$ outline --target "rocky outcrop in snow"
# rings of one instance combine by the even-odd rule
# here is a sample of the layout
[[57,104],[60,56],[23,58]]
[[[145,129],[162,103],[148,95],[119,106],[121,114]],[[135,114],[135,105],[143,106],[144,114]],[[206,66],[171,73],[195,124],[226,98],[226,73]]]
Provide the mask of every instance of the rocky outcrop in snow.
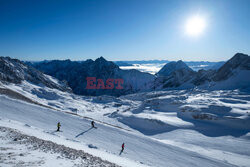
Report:
[[12,59],[8,57],[0,57],[0,80],[1,82],[14,83],[18,84],[25,80],[34,84],[39,85],[43,85],[47,87],[52,88],[58,89],[64,91],[71,91],[71,90],[67,85],[65,82],[60,82],[50,76],[48,76],[37,70],[36,69],[25,64],[19,60],[15,59]]

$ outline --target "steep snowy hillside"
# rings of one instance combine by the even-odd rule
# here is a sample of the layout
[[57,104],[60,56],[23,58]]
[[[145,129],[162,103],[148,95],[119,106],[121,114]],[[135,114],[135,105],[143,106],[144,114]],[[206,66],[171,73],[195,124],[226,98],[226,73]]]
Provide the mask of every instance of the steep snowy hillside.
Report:
[[217,73],[216,74],[213,79],[215,81],[219,81],[228,79],[229,77],[233,75],[237,75],[237,70],[250,70],[250,56],[241,53],[237,53],[220,68],[219,68]]
[[[0,155],[1,159],[0,164],[2,166],[23,166],[27,167],[42,166],[51,167],[49,166],[58,167],[85,166],[89,166],[118,167],[118,165],[103,160],[99,158],[86,153],[84,151],[71,148],[46,140],[40,139],[36,137],[24,134],[17,130],[5,127],[0,127],[0,138],[1,148]],[[26,124],[25,126],[27,127],[30,125]]]
[[71,91],[71,90],[67,85],[66,83],[62,82],[60,82],[50,76],[44,74],[37,70],[32,67],[30,67],[20,61],[16,59],[12,59],[8,57],[0,57],[0,81],[4,82],[13,83],[21,83],[22,81],[26,81],[39,85],[43,85],[47,87],[52,88],[58,89],[64,91]]
[[[64,148],[61,147],[57,149],[56,145],[63,145],[79,151],[83,151],[118,165],[125,166],[200,166],[200,164],[207,166],[249,166],[250,162],[249,159],[250,153],[247,149],[250,145],[249,139],[250,129],[249,119],[250,101],[250,96],[248,92],[232,91],[216,91],[194,90],[180,91],[176,90],[172,91],[164,91],[132,94],[124,96],[118,98],[109,96],[89,97],[80,96],[54,89],[39,86],[26,82],[22,82],[22,84],[2,84],[1,87],[12,90],[29,98],[41,105],[35,105],[31,102],[25,102],[0,95],[0,126],[8,127],[16,129],[22,133],[34,136],[40,139],[54,142],[58,155],[63,157]],[[59,120],[63,124],[61,128],[62,132],[55,132],[56,125]],[[95,119],[97,129],[91,128],[90,121]],[[125,142],[125,150],[120,156],[121,144]],[[53,152],[50,152],[51,158],[56,157]],[[74,151],[69,155],[74,158]],[[70,162],[66,158],[64,162]],[[36,153],[33,157],[37,157]]]
[[[93,60],[89,60],[81,62],[76,62],[68,60],[62,61],[57,60],[51,61],[47,61],[33,64],[34,67],[60,80],[65,80],[68,82],[74,93],[82,95],[104,95],[102,94],[111,95],[121,95],[125,94],[132,93],[144,90],[148,90],[152,81],[154,78],[154,76],[148,73],[144,73],[137,70],[124,70],[120,69],[117,65],[110,61],[105,60],[102,56],[94,61]],[[96,77],[96,79],[103,79],[105,83],[107,79],[122,79],[125,81],[122,85],[124,89],[98,89],[100,90],[94,89],[95,90],[86,89],[87,82],[86,77]]]
[[211,88],[214,89],[236,89],[240,88],[242,89],[246,89],[250,90],[250,56],[249,56],[245,54],[238,53],[228,61],[220,68],[218,70],[214,76],[212,77],[213,83],[211,84]]

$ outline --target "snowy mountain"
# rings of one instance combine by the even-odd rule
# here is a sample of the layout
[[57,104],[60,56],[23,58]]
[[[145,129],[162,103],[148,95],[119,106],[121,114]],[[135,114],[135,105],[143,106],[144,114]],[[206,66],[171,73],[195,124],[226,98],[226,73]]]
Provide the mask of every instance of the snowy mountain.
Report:
[[241,53],[237,53],[221,67],[218,70],[216,74],[213,79],[214,81],[218,81],[225,80],[234,75],[237,75],[239,71],[248,70],[250,70],[250,56]]
[[[101,57],[95,60],[78,61],[64,60],[59,60],[36,62],[26,62],[28,66],[16,59],[5,58],[1,58],[1,80],[15,83],[19,83],[24,80],[37,84],[42,84],[48,87],[63,90],[70,90],[66,85],[66,81],[74,93],[81,95],[111,95],[118,96],[132,93],[155,90],[168,89],[184,89],[193,88],[198,86],[204,89],[226,89],[249,88],[250,82],[247,76],[249,75],[249,56],[239,53],[238,53],[217,70],[199,70],[198,72],[194,71],[183,62],[181,60],[176,62],[170,62],[163,66],[156,75],[154,75],[136,70],[128,70],[120,69],[118,65]],[[105,86],[107,79],[121,79],[124,81],[122,84],[123,89],[86,89],[87,85],[87,77],[95,77],[97,80],[102,78],[104,86]],[[96,80],[95,85],[99,84]],[[58,80],[51,78],[53,77],[57,78]],[[117,83],[113,82],[115,87]]]
[[[97,96],[81,96],[43,84],[43,79],[56,80],[26,65],[19,61],[4,57],[1,66],[0,99],[0,141],[3,145],[0,154],[3,157],[0,166],[11,166],[11,164],[21,164],[25,166],[36,164],[43,166],[132,166],[139,167],[148,166],[163,167],[167,166],[176,167],[198,167],[202,165],[210,167],[223,166],[227,167],[236,166],[250,166],[249,156],[250,136],[250,96],[249,92],[240,90],[220,90],[209,90],[206,86],[211,83],[210,87],[230,85],[234,81],[245,81],[245,84],[249,83],[246,77],[249,71],[249,56],[240,55],[235,56],[218,70],[201,70],[197,72],[192,71],[183,65],[166,76],[158,76],[155,81],[162,78],[163,83],[159,82],[160,91],[149,91],[125,95],[117,97],[105,95]],[[152,83],[152,75],[134,70],[121,70],[114,63],[106,61],[103,57],[94,61],[90,60],[79,62],[73,62],[69,60],[61,61],[47,61],[42,63],[45,70],[49,71],[58,78],[67,78],[74,85],[75,79],[83,80],[87,76],[96,75],[96,77],[122,77],[130,83],[132,88],[126,87],[126,91],[142,91],[141,86],[146,90],[150,90],[148,83]],[[61,122],[61,131],[57,132],[56,127],[57,122]],[[217,74],[224,79],[216,81],[212,80]],[[125,142],[125,150],[121,152],[121,144]],[[93,119],[97,128],[90,128]],[[195,85],[198,85],[196,89],[186,89]],[[14,82],[16,78],[20,78],[20,82]],[[187,90],[177,90],[183,87]],[[237,84],[237,88],[243,86]],[[200,89],[203,85],[206,89]]]
[[192,82],[195,86],[199,86],[207,83],[213,82],[212,77],[215,75],[216,71],[217,70],[199,70],[195,75],[194,80],[193,78]]
[[250,90],[250,56],[241,53],[237,53],[220,68],[219,68],[215,74],[212,78],[213,82],[211,86],[212,89],[238,89],[240,88]]
[[175,62],[171,62],[167,64],[157,73],[157,77],[154,82],[154,89],[173,88],[183,89],[192,88],[198,86],[204,89],[235,89],[239,88],[248,89],[250,88],[250,80],[248,76],[250,76],[250,58],[247,54],[238,53],[225,63],[225,65],[223,62],[218,64],[219,67],[222,63],[223,65],[217,71],[215,67],[215,69],[194,71],[190,68],[182,61]]
[[188,71],[192,72],[193,70],[186,65],[183,61],[180,60],[176,62],[175,61],[167,63],[167,64],[162,67],[160,71],[155,75],[160,76],[165,76],[165,77],[170,75],[173,71],[174,72],[178,70],[185,71],[189,72]]
[[[112,62],[105,60],[102,56],[94,61],[93,60],[89,60],[78,62],[67,60],[62,61],[58,60],[49,61],[37,63],[34,63],[33,66],[39,70],[60,80],[66,80],[72,89],[74,93],[82,95],[104,95],[102,94],[111,95],[121,95],[140,91],[149,89],[151,83],[154,78],[154,76],[148,73],[144,73],[137,70],[123,70],[119,68],[119,66]],[[86,89],[87,83],[86,77],[96,77],[96,79],[103,79],[104,83],[108,78],[115,79],[122,79],[125,81],[122,85],[124,89]]]
[[16,59],[12,59],[8,57],[0,57],[0,81],[3,82],[20,84],[23,81],[27,81],[37,85],[43,85],[47,87],[52,88],[58,89],[64,91],[71,91],[71,90],[67,85],[65,82],[60,82],[58,81],[54,78],[50,76],[46,75],[32,67],[28,66],[20,61]]
[[[161,89],[170,88],[176,88],[181,87],[182,89],[184,85],[189,87],[190,83],[189,83],[196,75],[197,74],[193,71],[183,68],[184,69],[179,69],[175,71],[174,71],[166,76],[159,76],[155,79],[154,84],[154,89],[161,90]],[[188,87],[184,87],[185,90]],[[193,85],[190,86],[193,87]]]
[[[178,90],[156,91],[132,94],[118,97],[104,96],[93,97],[79,96],[71,93],[36,85],[26,82],[19,84],[4,84],[0,86],[16,92],[32,100],[28,102],[0,94],[0,140],[2,144],[1,156],[4,157],[0,163],[1,166],[7,166],[11,164],[24,164],[28,167],[32,162],[44,166],[115,166],[115,164],[128,167],[133,166],[148,166],[163,167],[167,166],[178,167],[198,167],[202,164],[209,167],[223,166],[227,167],[236,166],[249,166],[250,150],[245,148],[250,147],[250,126],[249,122],[250,96],[248,92],[225,90],[213,91],[197,89],[193,90]],[[56,123],[61,121],[61,131],[56,133]],[[126,149],[121,154],[121,145],[124,141]],[[90,127],[93,119],[98,129]],[[38,162],[39,158],[44,160]]]
[[181,61],[167,63],[165,66],[163,66],[161,70],[156,74],[157,78],[155,79],[153,88],[156,89],[172,88],[176,88],[181,86],[184,84],[188,84],[188,83],[191,79],[195,77],[196,72],[195,72],[190,68],[183,62],[180,60]]

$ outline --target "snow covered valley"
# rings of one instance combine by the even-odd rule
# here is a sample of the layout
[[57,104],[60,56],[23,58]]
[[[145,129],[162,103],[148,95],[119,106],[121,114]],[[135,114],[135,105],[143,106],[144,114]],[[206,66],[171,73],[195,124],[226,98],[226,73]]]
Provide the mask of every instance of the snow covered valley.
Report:
[[[38,164],[41,166],[57,166],[61,163],[69,164],[66,166],[109,166],[113,164],[121,166],[215,166],[250,166],[250,150],[248,149],[250,146],[250,93],[237,90],[222,90],[212,91],[196,89],[188,90],[182,90],[160,91],[132,94],[120,97],[104,96],[91,97],[75,95],[71,93],[32,84],[26,81],[21,84],[2,84],[0,88],[14,91],[18,96],[9,96],[8,93],[0,95],[0,126],[14,129],[24,135],[33,136],[39,139],[52,142],[57,146],[62,145],[68,148],[86,153],[93,156],[98,161],[92,163],[82,158],[74,159],[73,160],[64,156],[63,150],[58,152],[48,151],[45,156],[41,150],[29,150],[27,145],[20,145],[28,152],[30,156],[18,156],[17,160],[32,160],[32,157],[43,157],[44,163]],[[61,132],[55,132],[57,122],[61,122]],[[91,127],[90,121],[95,119],[97,129]],[[0,154],[5,155],[3,159],[8,159],[7,152],[2,149]],[[121,146],[124,141],[125,147],[124,152],[120,154]],[[11,141],[3,141],[1,137],[1,144],[12,143],[13,139]],[[7,160],[0,161],[1,166],[6,166]],[[15,150],[10,150],[15,154],[19,155],[21,151]],[[24,96],[28,99],[15,98],[15,97]],[[7,136],[5,133],[1,132],[1,136]],[[95,157],[99,157],[103,160],[100,160]],[[28,162],[24,165],[29,166]]]

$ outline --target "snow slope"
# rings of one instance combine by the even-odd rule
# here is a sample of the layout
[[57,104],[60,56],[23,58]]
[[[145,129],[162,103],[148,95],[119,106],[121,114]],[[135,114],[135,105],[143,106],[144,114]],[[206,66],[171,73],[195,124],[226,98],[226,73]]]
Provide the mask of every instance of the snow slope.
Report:
[[[43,140],[32,136],[25,135],[21,133],[14,129],[4,127],[0,127],[0,141],[1,145],[0,150],[1,150],[0,155],[0,162],[1,166],[23,166],[27,167],[42,166],[46,167],[51,166],[69,167],[70,166],[110,166],[115,167],[117,165],[104,161],[99,158],[90,155],[80,150],[76,150],[65,146],[56,144],[50,141]],[[26,124],[25,126],[30,126]]]
[[[230,163],[220,160],[199,154],[199,153],[178,147],[172,144],[168,144],[146,136],[97,123],[98,129],[90,129],[90,121],[79,117],[52,110],[38,106],[7,98],[7,97],[1,95],[0,106],[1,104],[0,114],[1,120],[0,126],[6,126],[15,128],[27,134],[33,135],[43,139],[50,140],[59,144],[63,144],[71,147],[75,147],[78,149],[82,149],[88,153],[93,154],[111,162],[124,166],[131,166],[131,162],[134,166],[141,165],[139,161],[146,165],[155,166],[200,166],[201,163],[205,166],[233,166]],[[53,134],[56,124],[59,120],[62,125],[62,132]],[[125,151],[120,158],[119,153],[122,142],[126,143]],[[91,149],[87,147],[90,143],[98,149]],[[15,121],[22,122],[17,124]],[[10,122],[7,120],[15,120]],[[249,151],[245,153],[249,155]],[[30,126],[25,126],[26,123]]]
[[[203,83],[206,89],[195,88],[184,90],[172,90],[145,92],[118,97],[106,96],[79,96],[66,91],[61,91],[56,87],[47,87],[43,84],[38,84],[24,78],[20,83],[0,83],[0,106],[0,126],[4,126],[18,129],[23,133],[31,135],[76,149],[83,150],[88,153],[122,166],[198,166],[202,165],[207,166],[250,166],[249,158],[250,152],[244,148],[249,148],[250,130],[250,93],[242,90],[220,90],[212,91],[206,88],[221,89],[227,84],[229,88],[249,88],[249,82],[247,78],[249,65],[248,56],[237,56],[223,66],[217,76],[218,82]],[[193,72],[185,68],[173,71],[164,84],[187,87],[191,85]],[[138,71],[132,71],[123,74],[137,89],[141,86],[134,81],[139,81],[144,79],[137,76]],[[201,71],[198,79],[203,81],[214,76]],[[63,132],[54,133],[57,121],[61,122]],[[95,120],[99,129],[90,129],[90,120]],[[57,80],[39,72],[39,74],[56,84]],[[125,152],[119,155],[121,145],[125,141]],[[219,80],[224,73],[226,74],[226,80]],[[241,63],[237,57],[247,59]]]

